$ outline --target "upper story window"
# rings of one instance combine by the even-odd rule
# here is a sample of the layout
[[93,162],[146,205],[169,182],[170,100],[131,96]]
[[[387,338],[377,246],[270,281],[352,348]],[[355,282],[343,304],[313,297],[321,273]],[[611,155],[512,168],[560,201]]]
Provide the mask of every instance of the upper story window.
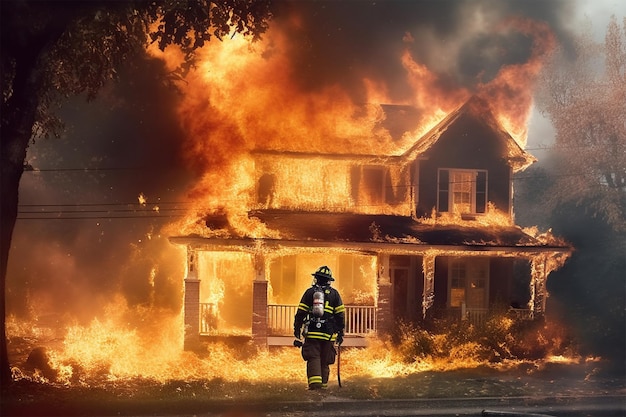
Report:
[[487,205],[487,170],[438,169],[438,212],[450,212],[459,214],[476,213],[485,213]]
[[364,166],[362,169],[362,182],[361,186],[362,194],[369,203],[374,204],[380,204],[384,202],[386,198],[386,192],[385,188],[387,172],[385,168],[381,166]]

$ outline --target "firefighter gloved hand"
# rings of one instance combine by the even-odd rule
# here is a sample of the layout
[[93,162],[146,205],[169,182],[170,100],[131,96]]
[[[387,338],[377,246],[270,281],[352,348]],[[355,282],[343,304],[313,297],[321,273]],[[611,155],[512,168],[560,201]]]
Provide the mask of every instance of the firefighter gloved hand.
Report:
[[340,345],[343,343],[343,333],[338,333],[336,338],[336,342],[339,346]]

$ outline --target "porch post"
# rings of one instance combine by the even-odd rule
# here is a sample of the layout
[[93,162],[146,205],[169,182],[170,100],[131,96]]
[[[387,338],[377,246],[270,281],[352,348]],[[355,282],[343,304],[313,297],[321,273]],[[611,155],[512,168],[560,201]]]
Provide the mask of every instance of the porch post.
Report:
[[531,313],[531,318],[540,318],[544,316],[547,297],[548,296],[546,286],[547,276],[549,272],[547,266],[547,257],[544,253],[533,257],[531,263],[530,297],[528,305]]
[[197,271],[197,255],[196,250],[187,245],[187,267],[186,276],[184,280],[184,304],[183,308],[184,322],[184,350],[193,350],[199,346],[200,336],[199,332],[200,322],[200,282]]
[[423,281],[424,279],[423,291],[422,308],[423,318],[426,319],[427,312],[429,308],[433,306],[434,301],[434,297],[435,259],[435,255],[431,254],[425,254],[423,257]]
[[377,333],[381,335],[389,333],[392,330],[393,320],[391,308],[391,299],[392,287],[391,283],[389,262],[390,258],[389,254],[378,254],[377,259],[377,264],[378,268],[377,275],[377,285],[378,289],[377,300],[377,316],[376,323]]
[[267,278],[265,256],[260,252],[256,252],[254,259],[255,276],[253,284],[253,300],[252,323],[252,338],[254,343],[261,348],[267,348],[267,339],[268,335],[267,324],[268,283]]

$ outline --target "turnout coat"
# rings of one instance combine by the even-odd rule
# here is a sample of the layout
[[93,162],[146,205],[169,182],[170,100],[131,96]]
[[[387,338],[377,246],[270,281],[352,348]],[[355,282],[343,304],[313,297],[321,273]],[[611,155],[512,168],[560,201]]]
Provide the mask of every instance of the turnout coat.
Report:
[[[335,341],[337,334],[343,334],[345,326],[345,307],[338,291],[330,286],[324,286],[314,285],[305,291],[300,301],[294,320],[294,330],[302,329],[302,333],[305,338],[329,341]],[[315,292],[322,292],[323,296],[323,314],[319,317],[313,313],[314,299]]]

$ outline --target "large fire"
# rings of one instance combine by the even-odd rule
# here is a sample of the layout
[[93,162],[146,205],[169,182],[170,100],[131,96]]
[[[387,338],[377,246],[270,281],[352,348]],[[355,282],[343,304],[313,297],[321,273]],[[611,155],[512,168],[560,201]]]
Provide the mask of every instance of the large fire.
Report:
[[[327,175],[344,167],[315,159],[286,159],[284,164],[266,169],[288,186],[275,190],[273,201],[258,202],[249,192],[255,181],[255,167],[249,153],[260,150],[328,154],[348,154],[356,158],[366,155],[399,155],[425,132],[465,101],[471,94],[465,88],[443,89],[436,75],[405,51],[399,56],[414,92],[414,99],[399,103],[392,103],[386,87],[376,80],[366,79],[367,103],[355,103],[339,85],[331,85],[319,91],[302,94],[294,80],[298,75],[284,53],[289,41],[279,30],[273,30],[262,42],[252,44],[238,35],[208,45],[198,52],[199,62],[180,82],[182,97],[178,110],[180,122],[187,134],[186,158],[199,172],[200,179],[191,192],[192,208],[183,219],[167,226],[163,235],[205,234],[210,232],[200,220],[207,214],[225,213],[232,227],[255,235],[255,229],[267,236],[270,232],[246,213],[259,205],[267,207],[290,207],[309,210],[333,207],[335,211],[357,211],[344,175]],[[102,379],[141,377],[155,380],[221,378],[226,380],[263,379],[302,380],[304,365],[296,348],[278,348],[270,353],[250,348],[245,359],[227,345],[213,344],[205,356],[181,351],[183,331],[180,315],[168,315],[151,308],[131,308],[118,299],[109,308],[104,318],[69,326],[61,337],[48,351],[54,374],[38,376],[58,383],[77,384]],[[552,44],[552,35],[546,26],[516,19],[506,26],[506,30],[515,30],[532,39],[533,51],[527,62],[503,67],[495,79],[479,87],[479,94],[487,97],[497,115],[523,147],[526,140],[526,124],[532,102],[530,92],[542,57]],[[217,333],[244,334],[249,331],[251,316],[249,277],[255,273],[243,265],[250,265],[247,253],[213,253],[210,259],[200,258],[200,267],[214,278],[202,282],[203,303],[211,305],[217,322],[228,322],[228,328],[217,328]],[[382,341],[373,341],[367,349],[347,350],[344,357],[346,378],[357,375],[390,377],[427,370],[448,370],[485,363],[480,346],[469,342],[456,347],[444,355],[445,336],[435,336],[433,350],[418,360],[408,361]],[[398,138],[382,127],[384,119],[383,104],[412,105],[420,109],[419,123]],[[339,288],[354,304],[375,298],[375,283],[343,288]],[[274,294],[270,283],[269,302],[294,303],[309,282],[302,281],[290,291]],[[9,337],[24,336],[40,340],[36,326],[26,325],[15,319],[8,323]],[[180,64],[180,54],[175,50],[158,51],[149,49],[173,70]],[[480,221],[508,225],[510,218],[494,209]],[[372,276],[372,258],[365,257],[357,262],[364,275]],[[310,179],[326,174],[323,184],[292,173],[303,170],[311,173]],[[409,215],[409,209],[389,208],[390,214]],[[184,257],[179,253],[180,270],[183,277]],[[371,211],[362,202],[358,209],[365,213]],[[317,197],[323,194],[332,198],[320,202]],[[333,192],[320,192],[320,187],[331,188]],[[438,222],[455,221],[439,217]],[[313,259],[309,270],[318,266]],[[405,42],[415,41],[408,35]]]
[[[245,213],[257,203],[249,193],[255,179],[254,167],[249,153],[256,150],[291,151],[315,154],[399,155],[445,116],[465,102],[471,94],[466,88],[445,86],[433,72],[415,60],[407,48],[398,58],[402,63],[407,81],[413,90],[412,99],[393,103],[385,86],[376,80],[363,79],[367,95],[365,103],[354,103],[340,85],[329,86],[319,91],[302,93],[296,82],[298,75],[286,56],[290,40],[278,28],[269,32],[264,40],[253,44],[238,35],[220,42],[212,42],[199,52],[199,63],[180,84],[183,95],[178,110],[180,120],[189,140],[185,143],[187,159],[203,174],[192,192],[195,206],[188,218],[171,228],[176,234],[203,233],[195,221],[200,215],[217,210],[225,210],[231,218],[231,223],[244,229],[258,227],[254,224],[239,224],[246,219]],[[478,93],[487,99],[495,115],[511,133],[522,147],[526,144],[526,127],[532,105],[532,90],[543,58],[554,46],[555,40],[547,25],[527,20],[513,19],[501,24],[500,32],[516,32],[532,41],[531,53],[526,62],[504,66],[493,80],[478,85]],[[345,176],[327,174],[331,171],[314,158],[296,160],[287,158],[281,166],[272,167],[275,175],[282,177],[278,184],[290,184],[274,193],[280,200],[272,202],[278,206],[305,209],[318,209],[322,206],[353,211],[348,184],[343,183]],[[384,104],[405,105],[419,109],[416,124],[395,139],[384,126]],[[172,71],[180,64],[181,54],[173,48],[163,53],[152,47],[151,53],[163,59]],[[310,178],[318,178],[317,171],[326,173],[325,182],[295,183],[296,177],[301,181],[306,177],[290,175],[293,170],[312,172]],[[332,187],[333,193],[320,193],[317,187]],[[320,194],[333,196],[334,201],[319,201]],[[407,45],[416,41],[408,34],[404,40]]]
[[[230,382],[245,381],[274,381],[301,382],[305,366],[298,349],[291,347],[280,347],[264,350],[246,343],[236,345],[220,342],[209,344],[205,353],[183,351],[181,318],[150,309],[130,308],[121,297],[111,303],[106,317],[84,325],[77,324],[66,327],[63,335],[57,334],[59,330],[37,325],[37,319],[24,322],[10,316],[7,325],[16,360],[25,365],[13,368],[14,379],[26,378],[47,383],[82,386],[99,386],[113,383],[117,381],[142,379],[159,382],[219,379]],[[548,362],[579,363],[584,360],[576,355],[565,340],[547,340],[564,336],[559,331],[546,326],[536,333],[529,333],[533,340],[523,341],[538,351],[542,358],[532,359],[501,358],[496,361],[489,359],[499,352],[475,341],[454,342],[455,335],[442,333],[430,335],[423,331],[407,328],[397,341],[372,339],[367,348],[343,348],[341,370],[343,378],[391,378],[424,371],[447,371],[485,366],[503,370],[528,362],[534,367]],[[491,324],[490,335],[510,331],[514,323],[510,318],[499,317]],[[45,354],[38,349],[30,350],[35,342],[46,344]],[[504,338],[499,342],[503,352],[512,349]]]

